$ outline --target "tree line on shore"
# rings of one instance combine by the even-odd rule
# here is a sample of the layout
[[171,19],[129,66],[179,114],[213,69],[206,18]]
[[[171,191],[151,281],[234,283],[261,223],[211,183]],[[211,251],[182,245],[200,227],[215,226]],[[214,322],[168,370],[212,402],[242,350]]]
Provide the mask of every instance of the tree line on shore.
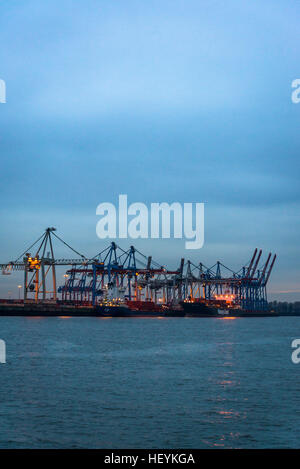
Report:
[[269,301],[270,308],[276,312],[281,313],[295,313],[300,315],[300,301],[292,302],[291,302],[290,302],[271,301],[270,303]]

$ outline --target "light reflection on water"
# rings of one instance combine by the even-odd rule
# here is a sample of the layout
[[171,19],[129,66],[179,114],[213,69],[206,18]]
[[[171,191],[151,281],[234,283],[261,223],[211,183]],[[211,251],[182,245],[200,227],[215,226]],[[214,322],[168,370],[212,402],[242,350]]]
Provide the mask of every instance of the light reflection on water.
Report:
[[61,447],[150,448],[214,448],[297,447],[299,395],[295,383],[299,382],[299,366],[292,364],[290,344],[300,324],[299,318],[246,318],[237,320],[168,318],[164,320],[130,319],[67,318],[30,319],[26,318],[0,318],[1,337],[7,342],[7,365],[1,365],[0,408],[1,415],[0,447],[32,447],[57,448]]
[[217,319],[221,320],[236,320],[239,318],[235,317],[225,316]]

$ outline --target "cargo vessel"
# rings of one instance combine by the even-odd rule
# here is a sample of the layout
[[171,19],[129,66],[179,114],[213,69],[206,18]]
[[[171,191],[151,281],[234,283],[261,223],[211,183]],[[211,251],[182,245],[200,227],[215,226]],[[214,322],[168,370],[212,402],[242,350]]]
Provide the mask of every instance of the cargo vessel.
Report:
[[181,302],[180,303],[184,312],[186,317],[232,317],[277,317],[278,313],[275,312],[268,309],[262,310],[251,310],[245,309],[231,302],[227,302],[223,300],[188,299]]
[[14,316],[37,317],[53,317],[57,316],[80,317],[170,317],[177,317],[184,316],[184,312],[182,308],[169,305],[158,305],[149,301],[104,301],[97,304],[95,306],[91,305],[73,304],[47,302],[49,303],[26,303],[15,300],[9,300],[0,303],[0,316]]

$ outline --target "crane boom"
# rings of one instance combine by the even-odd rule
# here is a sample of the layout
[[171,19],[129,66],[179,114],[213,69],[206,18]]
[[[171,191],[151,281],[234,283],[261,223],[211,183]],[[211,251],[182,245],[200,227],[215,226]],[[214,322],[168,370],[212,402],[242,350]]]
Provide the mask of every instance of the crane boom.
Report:
[[253,279],[255,273],[260,259],[262,254],[262,250],[260,249],[259,253],[254,266],[250,274],[250,279]]
[[267,275],[267,276],[264,282],[264,286],[266,286],[268,282],[269,278],[273,268],[277,255],[275,253],[274,256],[268,272]]
[[259,284],[262,284],[267,268],[272,254],[270,252],[267,259],[267,260],[263,268],[263,270],[260,277],[259,282]]
[[248,278],[249,275],[255,259],[258,249],[256,248],[253,255],[248,268],[245,278]]

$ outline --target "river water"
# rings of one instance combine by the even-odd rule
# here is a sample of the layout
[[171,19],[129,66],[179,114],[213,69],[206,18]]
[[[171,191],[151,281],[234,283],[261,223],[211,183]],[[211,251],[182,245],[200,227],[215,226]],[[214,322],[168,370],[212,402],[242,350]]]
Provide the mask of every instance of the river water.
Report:
[[215,319],[211,318],[105,318],[10,318],[0,317],[0,338],[6,341],[6,363],[0,365],[0,448],[275,448],[300,448],[299,434],[300,414],[300,365],[293,364],[291,343],[294,338],[300,338],[300,317]]

